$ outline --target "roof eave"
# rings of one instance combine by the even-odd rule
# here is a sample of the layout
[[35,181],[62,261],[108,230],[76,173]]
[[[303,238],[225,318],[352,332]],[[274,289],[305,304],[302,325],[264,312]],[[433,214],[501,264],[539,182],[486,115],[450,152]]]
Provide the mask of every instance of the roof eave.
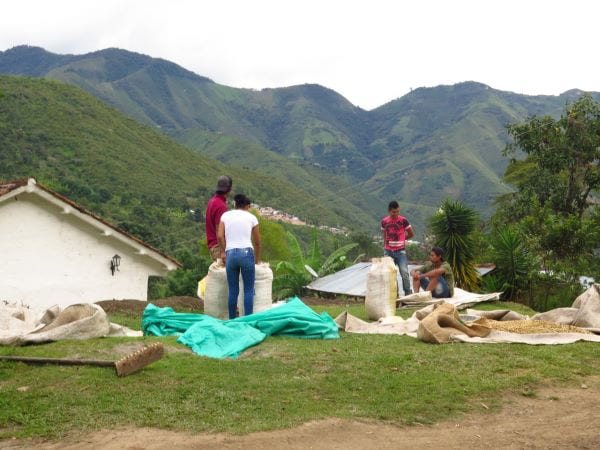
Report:
[[102,235],[108,237],[112,237],[135,249],[137,254],[141,256],[146,256],[163,265],[166,271],[174,270],[183,266],[180,262],[172,258],[132,235],[105,221],[76,203],[42,185],[38,184],[35,179],[30,178],[25,185],[19,186],[0,197],[0,202],[6,201],[23,193],[34,193],[50,203],[60,208],[62,214],[72,214],[79,219],[95,228],[100,230]]

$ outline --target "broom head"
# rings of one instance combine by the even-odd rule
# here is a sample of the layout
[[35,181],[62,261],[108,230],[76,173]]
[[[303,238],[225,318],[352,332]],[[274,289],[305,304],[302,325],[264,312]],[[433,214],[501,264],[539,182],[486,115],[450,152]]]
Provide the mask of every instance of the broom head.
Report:
[[162,343],[157,342],[136,352],[126,356],[119,360],[114,362],[115,369],[118,376],[125,376],[129,375],[162,358],[164,354],[164,348]]

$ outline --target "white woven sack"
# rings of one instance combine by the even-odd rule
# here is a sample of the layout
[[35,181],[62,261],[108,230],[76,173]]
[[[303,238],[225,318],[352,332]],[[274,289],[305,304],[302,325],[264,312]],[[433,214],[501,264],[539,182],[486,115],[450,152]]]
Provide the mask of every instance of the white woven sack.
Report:
[[373,320],[378,320],[383,317],[394,316],[396,311],[397,283],[398,269],[391,257],[385,257],[381,258],[373,258],[371,267],[367,275],[367,291],[365,301],[366,314],[368,319]]
[[[268,263],[264,262],[255,266],[255,283],[254,287],[255,291],[253,307],[253,313],[255,313],[270,309],[272,306],[272,290],[273,274]],[[240,289],[238,299],[238,307],[240,316],[244,315],[244,294],[243,281],[240,274]]]
[[225,320],[229,318],[228,307],[228,287],[226,271],[225,267],[217,262],[213,262],[209,268],[206,283],[204,302],[204,313],[213,317]]

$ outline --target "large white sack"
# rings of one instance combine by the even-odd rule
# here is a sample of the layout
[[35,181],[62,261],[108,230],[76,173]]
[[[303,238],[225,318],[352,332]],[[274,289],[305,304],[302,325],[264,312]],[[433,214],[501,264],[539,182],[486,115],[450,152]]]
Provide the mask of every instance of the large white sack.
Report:
[[[228,287],[226,271],[225,267],[216,262],[210,265],[206,281],[206,286],[204,302],[204,310],[205,314],[221,319],[229,319],[228,306]],[[272,304],[272,288],[273,274],[268,263],[262,263],[255,266],[255,281],[254,288],[255,290],[253,312],[259,312],[271,308]],[[238,308],[240,316],[244,314],[243,300],[244,292],[242,276],[240,272],[239,283],[240,289],[238,297]]]
[[378,320],[383,317],[394,316],[396,309],[398,268],[394,263],[393,259],[389,257],[373,258],[371,267],[367,275],[367,291],[365,301],[366,314],[368,319],[374,320]]
[[228,286],[225,266],[221,265],[219,261],[212,263],[209,268],[206,283],[204,302],[204,313],[213,317],[225,320],[229,318],[228,307]]
[[600,329],[600,284],[594,284],[583,293],[576,298],[571,308],[558,308],[542,313],[538,313],[531,318],[534,320],[542,320],[586,328]]
[[[272,291],[273,273],[268,263],[264,262],[255,266],[255,282],[254,287],[255,291],[253,307],[253,313],[257,313],[272,308]],[[238,307],[240,316],[245,315],[244,306],[244,290],[242,277],[240,273],[240,289],[238,299]]]

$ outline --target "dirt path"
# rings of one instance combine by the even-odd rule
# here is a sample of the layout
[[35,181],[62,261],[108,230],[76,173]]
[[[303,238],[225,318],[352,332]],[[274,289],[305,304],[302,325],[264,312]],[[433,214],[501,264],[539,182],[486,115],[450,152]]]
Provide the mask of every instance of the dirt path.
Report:
[[507,397],[505,405],[499,412],[488,413],[482,404],[480,412],[465,415],[431,426],[398,427],[388,424],[331,419],[307,423],[292,429],[256,433],[240,436],[225,434],[196,434],[144,428],[130,428],[97,432],[83,436],[73,436],[63,440],[51,442],[7,440],[0,442],[0,448],[89,449],[123,449],[134,450],[167,448],[171,450],[195,448],[242,449],[246,450],[270,448],[303,449],[356,449],[375,448],[382,449],[427,448],[505,448],[524,449],[571,448],[594,449],[600,448],[600,377],[586,382],[590,385],[575,389],[545,388],[538,391],[536,397],[525,397],[513,394]]

